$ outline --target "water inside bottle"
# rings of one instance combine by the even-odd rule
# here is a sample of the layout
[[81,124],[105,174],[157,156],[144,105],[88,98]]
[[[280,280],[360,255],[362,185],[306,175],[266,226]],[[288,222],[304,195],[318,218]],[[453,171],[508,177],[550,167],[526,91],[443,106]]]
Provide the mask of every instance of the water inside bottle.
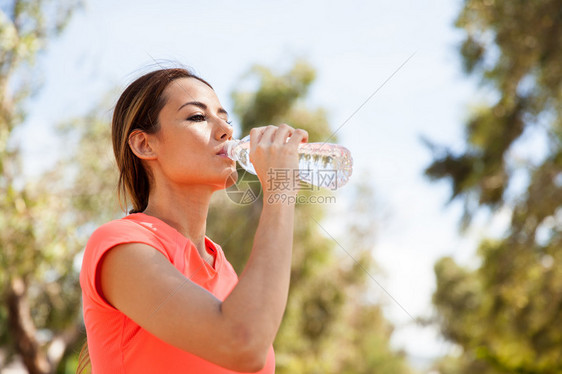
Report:
[[303,181],[320,187],[324,187],[334,189],[341,187],[347,183],[352,173],[352,158],[349,150],[339,145],[324,143],[307,143],[299,146],[299,178]]
[[[327,143],[304,143],[299,146],[299,165],[298,176],[301,181],[317,186],[335,189],[341,187],[347,183],[352,173],[352,167],[353,161],[350,152],[344,147],[339,145]],[[229,149],[229,157],[238,162],[246,170],[256,175],[255,170],[249,159],[249,154],[250,148],[249,137],[246,137],[239,141],[233,141],[232,145]]]

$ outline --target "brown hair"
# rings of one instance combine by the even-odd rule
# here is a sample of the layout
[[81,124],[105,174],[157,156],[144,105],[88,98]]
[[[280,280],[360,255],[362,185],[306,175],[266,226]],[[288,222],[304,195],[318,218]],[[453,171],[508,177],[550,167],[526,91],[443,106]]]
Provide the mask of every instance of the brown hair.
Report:
[[88,348],[87,342],[85,342],[81,350],[79,355],[77,368],[76,370],[76,374],[90,374],[92,370],[91,369],[91,363]]
[[141,161],[132,151],[129,145],[129,136],[135,130],[140,130],[149,133],[156,133],[159,129],[158,115],[166,103],[167,99],[163,93],[170,83],[177,79],[184,78],[194,78],[213,88],[209,83],[184,68],[168,68],[150,72],[137,79],[127,87],[118,100],[114,110],[112,125],[112,134],[113,148],[119,170],[118,195],[120,203],[126,211],[128,197],[130,197],[133,209],[129,213],[135,213],[144,211],[148,203],[151,176]]

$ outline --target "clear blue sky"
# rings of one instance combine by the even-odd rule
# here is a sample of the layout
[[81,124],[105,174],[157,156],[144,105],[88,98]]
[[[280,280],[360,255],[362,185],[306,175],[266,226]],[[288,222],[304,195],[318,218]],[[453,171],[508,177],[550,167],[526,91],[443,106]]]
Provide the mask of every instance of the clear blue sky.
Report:
[[[191,67],[213,84],[226,109],[231,105],[229,94],[239,84],[241,76],[256,62],[284,72],[297,58],[306,58],[317,70],[317,80],[312,88],[309,104],[326,108],[334,130],[346,122],[338,133],[339,141],[351,150],[355,161],[354,179],[367,178],[374,188],[379,226],[372,253],[383,270],[372,275],[413,316],[431,315],[431,293],[434,287],[433,264],[442,255],[452,255],[464,262],[473,261],[475,239],[484,232],[477,228],[462,239],[457,232],[460,207],[454,204],[445,209],[449,191],[446,183],[430,184],[422,176],[432,157],[420,140],[420,136],[457,147],[462,145],[462,125],[468,113],[468,106],[477,96],[476,84],[462,75],[456,46],[462,35],[452,26],[461,1],[428,0],[364,1],[242,1],[238,2],[220,1],[195,2],[127,0],[123,1],[91,0],[84,10],[76,14],[61,38],[52,43],[40,62],[45,80],[42,92],[31,104],[28,125],[21,134],[28,157],[25,163],[30,174],[52,163],[57,147],[50,124],[84,113],[98,103],[109,89],[123,87],[156,59],[176,60]],[[415,327],[406,313],[374,283],[372,298],[385,304],[387,317],[397,325],[393,343],[415,357],[430,357],[448,352],[451,348],[440,339],[435,329]],[[330,208],[344,214],[345,194],[342,190],[341,203]],[[325,224],[336,235],[342,235],[333,221]],[[350,117],[378,88],[377,93],[354,115]],[[411,60],[395,72],[410,56]]]

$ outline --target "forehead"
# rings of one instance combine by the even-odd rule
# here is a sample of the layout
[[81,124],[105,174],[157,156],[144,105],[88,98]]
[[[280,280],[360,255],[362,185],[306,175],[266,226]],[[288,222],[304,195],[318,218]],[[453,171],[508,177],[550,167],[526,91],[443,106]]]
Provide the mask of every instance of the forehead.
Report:
[[210,106],[215,105],[220,106],[220,103],[213,89],[204,83],[194,78],[181,78],[173,81],[168,85],[164,91],[164,96],[166,100],[166,106],[177,106],[178,108],[186,102],[193,101],[198,101],[206,104]]

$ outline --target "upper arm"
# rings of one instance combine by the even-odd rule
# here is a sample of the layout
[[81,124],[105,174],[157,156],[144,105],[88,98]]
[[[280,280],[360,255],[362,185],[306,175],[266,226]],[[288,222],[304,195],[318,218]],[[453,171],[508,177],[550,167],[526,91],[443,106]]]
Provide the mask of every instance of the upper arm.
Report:
[[101,260],[99,265],[101,292],[109,303],[121,311],[142,327],[165,342],[220,365],[231,366],[233,357],[232,352],[241,342],[234,341],[238,336],[231,325],[226,321],[221,312],[221,301],[209,292],[187,278],[172,265],[161,252],[146,244],[139,243],[119,244],[107,252]]

